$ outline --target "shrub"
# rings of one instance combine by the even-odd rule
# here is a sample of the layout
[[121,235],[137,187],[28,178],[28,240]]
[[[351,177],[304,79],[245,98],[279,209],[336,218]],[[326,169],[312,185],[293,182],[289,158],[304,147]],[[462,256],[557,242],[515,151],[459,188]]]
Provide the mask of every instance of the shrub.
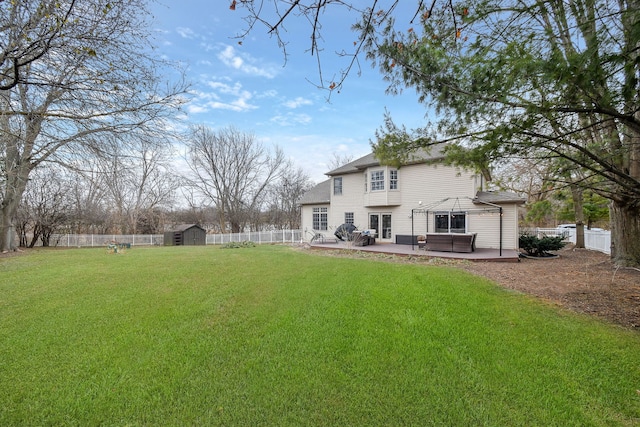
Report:
[[545,236],[539,239],[537,236],[529,234],[522,234],[519,238],[519,245],[521,249],[525,250],[528,255],[538,257],[551,256],[550,251],[556,251],[562,248],[567,244],[563,240],[563,236]]
[[256,245],[254,242],[250,241],[244,241],[240,242],[229,242],[221,246],[222,249],[227,249],[244,248],[255,247]]

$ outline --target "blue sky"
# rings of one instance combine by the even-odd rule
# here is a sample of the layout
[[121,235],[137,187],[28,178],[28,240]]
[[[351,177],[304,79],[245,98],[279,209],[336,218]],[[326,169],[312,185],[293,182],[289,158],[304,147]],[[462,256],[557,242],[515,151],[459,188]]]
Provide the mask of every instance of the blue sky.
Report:
[[[182,63],[191,86],[190,100],[184,108],[187,123],[207,125],[214,129],[230,126],[253,134],[266,146],[279,145],[297,167],[301,167],[316,182],[323,180],[333,153],[352,155],[357,158],[370,152],[370,142],[383,122],[385,108],[391,113],[397,124],[404,124],[410,129],[424,125],[425,106],[419,104],[415,93],[412,89],[399,96],[385,95],[386,84],[379,72],[362,59],[359,77],[355,68],[339,93],[333,93],[328,103],[328,93],[314,86],[319,80],[317,58],[310,55],[310,31],[307,23],[300,19],[288,21],[286,27],[287,61],[274,38],[269,36],[265,27],[258,25],[240,45],[235,37],[246,28],[243,8],[231,12],[227,0],[164,0],[162,4],[153,5],[155,41],[161,55],[170,60]],[[321,58],[323,77],[328,80],[346,66],[345,60],[333,52],[351,47],[356,36],[349,29],[356,17],[331,8],[322,18],[325,43]]]

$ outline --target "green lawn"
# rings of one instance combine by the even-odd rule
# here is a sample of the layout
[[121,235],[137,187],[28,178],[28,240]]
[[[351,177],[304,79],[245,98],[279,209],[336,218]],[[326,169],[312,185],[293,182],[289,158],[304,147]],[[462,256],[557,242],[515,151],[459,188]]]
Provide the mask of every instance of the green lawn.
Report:
[[217,247],[134,248],[123,254],[107,254],[103,248],[42,251],[23,256],[0,259],[0,426],[54,425],[178,426],[193,425],[262,426],[430,426],[539,426],[640,425],[640,335],[586,317],[571,314],[453,268],[327,257],[277,246],[225,250]]

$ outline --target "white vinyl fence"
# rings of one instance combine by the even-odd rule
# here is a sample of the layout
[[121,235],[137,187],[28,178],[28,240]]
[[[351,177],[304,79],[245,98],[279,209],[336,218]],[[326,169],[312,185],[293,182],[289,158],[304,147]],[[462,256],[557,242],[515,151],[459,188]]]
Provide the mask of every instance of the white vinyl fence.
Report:
[[257,244],[284,243],[296,243],[301,241],[302,237],[302,230],[273,230],[271,231],[252,232],[228,234],[207,234],[206,243],[208,244],[223,244],[233,242],[251,241]]
[[[122,235],[76,234],[53,234],[50,240],[50,246],[67,247],[95,247],[106,246],[112,242],[116,242],[120,244],[129,244],[132,246],[142,246],[163,245],[164,238],[162,234],[150,235]],[[36,245],[41,246],[40,240]]]
[[[143,246],[164,245],[164,237],[162,234],[150,235],[122,235],[74,234],[53,234],[50,240],[50,246],[65,247],[97,247],[106,246],[113,242],[121,244],[129,244],[132,246]],[[253,232],[229,234],[207,234],[206,239],[206,244],[211,245],[222,244],[232,242],[252,241],[257,244],[284,243],[296,243],[301,241],[302,237],[302,230],[273,230],[271,231]],[[41,246],[40,241],[36,245]]]
[[[611,254],[611,232],[607,230],[590,230],[584,229],[585,239],[585,248],[598,251],[608,254]],[[556,228],[530,228],[528,229],[522,229],[521,232],[528,232],[537,235],[538,237],[547,236],[554,236],[560,234]],[[564,232],[565,240],[575,244],[576,240],[576,229],[569,229]]]

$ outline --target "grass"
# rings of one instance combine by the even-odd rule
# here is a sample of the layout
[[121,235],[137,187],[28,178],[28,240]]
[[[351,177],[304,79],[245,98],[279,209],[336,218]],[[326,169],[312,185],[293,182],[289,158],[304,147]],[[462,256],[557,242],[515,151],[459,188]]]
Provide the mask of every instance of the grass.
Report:
[[640,424],[640,336],[636,333],[557,309],[450,267],[411,265],[359,259],[332,258],[276,246],[224,250],[214,247],[133,248],[124,254],[106,254],[104,249],[40,251],[24,256],[0,259],[0,426],[54,425],[192,425],[311,426],[414,425],[604,426]]

